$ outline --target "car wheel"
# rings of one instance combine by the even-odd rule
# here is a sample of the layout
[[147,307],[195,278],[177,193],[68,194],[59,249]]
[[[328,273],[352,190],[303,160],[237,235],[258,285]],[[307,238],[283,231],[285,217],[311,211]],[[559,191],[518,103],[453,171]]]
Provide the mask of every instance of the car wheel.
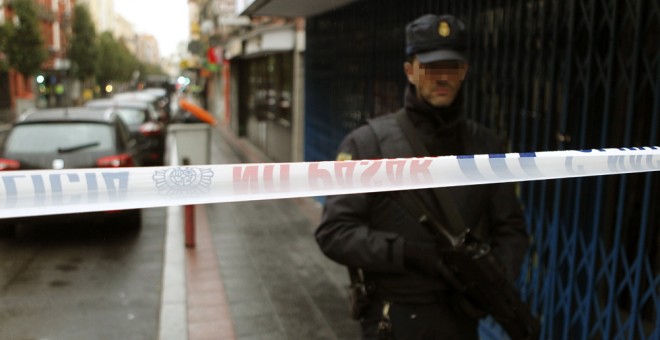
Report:
[[24,222],[19,222],[15,224],[14,228],[15,238],[19,239],[27,239],[31,238],[34,233],[34,229],[35,227],[33,224]]
[[142,210],[140,209],[136,209],[138,210],[133,210],[129,212],[127,217],[126,220],[126,224],[129,230],[138,230],[141,228],[142,220],[142,213],[141,215]]

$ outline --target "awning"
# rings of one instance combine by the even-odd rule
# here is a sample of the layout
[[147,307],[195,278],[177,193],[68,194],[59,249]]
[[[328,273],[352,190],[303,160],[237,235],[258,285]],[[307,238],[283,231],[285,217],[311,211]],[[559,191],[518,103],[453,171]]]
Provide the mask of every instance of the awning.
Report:
[[310,17],[344,6],[358,0],[255,0],[240,14],[251,16],[268,16],[291,17]]

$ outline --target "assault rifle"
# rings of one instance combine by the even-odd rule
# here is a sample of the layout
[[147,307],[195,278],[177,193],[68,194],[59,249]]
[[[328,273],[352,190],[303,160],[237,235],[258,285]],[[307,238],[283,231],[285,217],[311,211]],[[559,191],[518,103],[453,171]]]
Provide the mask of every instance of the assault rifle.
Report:
[[[443,278],[467,300],[467,305],[471,310],[473,305],[491,315],[503,328],[512,340],[533,340],[539,338],[540,328],[539,320],[531,314],[529,308],[519,297],[517,290],[507,278],[504,269],[492,253],[489,246],[472,237],[466,227],[458,237],[441,223],[438,217],[427,208],[423,200],[416,191],[400,191],[396,193],[402,198],[398,201],[412,213],[420,217],[420,222],[443,244],[450,243],[453,249],[443,253],[440,271]],[[458,230],[463,226],[462,219],[457,222],[460,226],[453,225],[451,229]],[[457,211],[450,211],[448,215],[458,219]]]

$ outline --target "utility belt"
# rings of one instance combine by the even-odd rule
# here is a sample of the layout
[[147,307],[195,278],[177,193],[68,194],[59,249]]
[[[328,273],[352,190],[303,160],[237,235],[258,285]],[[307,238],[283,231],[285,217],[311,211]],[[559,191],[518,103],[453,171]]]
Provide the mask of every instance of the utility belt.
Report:
[[354,294],[360,294],[364,292],[371,292],[364,295],[354,295],[353,303],[351,311],[352,318],[356,320],[369,320],[370,323],[377,317],[376,331],[379,340],[393,340],[393,323],[402,321],[390,315],[394,308],[401,308],[398,313],[400,318],[401,311],[415,311],[413,315],[422,315],[418,313],[426,313],[422,317],[427,320],[430,317],[438,317],[438,310],[446,311],[450,310],[457,313],[462,313],[465,317],[460,319],[466,322],[471,322],[467,320],[474,320],[476,326],[477,320],[485,316],[479,309],[480,314],[475,315],[469,310],[465,310],[460,300],[464,298],[461,294],[451,289],[439,291],[435,294],[426,294],[412,297],[408,296],[398,298],[386,296],[380,293],[376,286],[372,283],[367,283],[364,289],[359,289],[353,290]]
[[456,291],[440,283],[436,286],[443,286],[447,289],[439,289],[435,291],[421,294],[418,292],[413,295],[408,295],[394,294],[380,287],[366,276],[361,268],[348,268],[351,283],[349,288],[350,304],[350,314],[353,320],[359,320],[363,318],[366,311],[372,304],[381,304],[384,302],[388,302],[405,305],[445,304],[450,305],[455,302]]

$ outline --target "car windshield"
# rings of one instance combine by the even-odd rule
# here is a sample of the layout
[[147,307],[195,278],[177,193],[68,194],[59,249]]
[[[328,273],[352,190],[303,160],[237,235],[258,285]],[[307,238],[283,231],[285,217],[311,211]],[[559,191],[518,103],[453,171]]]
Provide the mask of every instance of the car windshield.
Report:
[[111,126],[103,124],[91,123],[51,123],[45,124],[35,123],[31,124],[18,125],[14,128],[8,137],[6,144],[5,151],[15,153],[58,153],[58,150],[74,149],[78,148],[82,145],[87,145],[80,151],[95,151],[112,150],[114,144],[113,131]]
[[144,111],[138,109],[126,108],[118,108],[118,114],[127,125],[136,125],[145,122],[145,115]]

